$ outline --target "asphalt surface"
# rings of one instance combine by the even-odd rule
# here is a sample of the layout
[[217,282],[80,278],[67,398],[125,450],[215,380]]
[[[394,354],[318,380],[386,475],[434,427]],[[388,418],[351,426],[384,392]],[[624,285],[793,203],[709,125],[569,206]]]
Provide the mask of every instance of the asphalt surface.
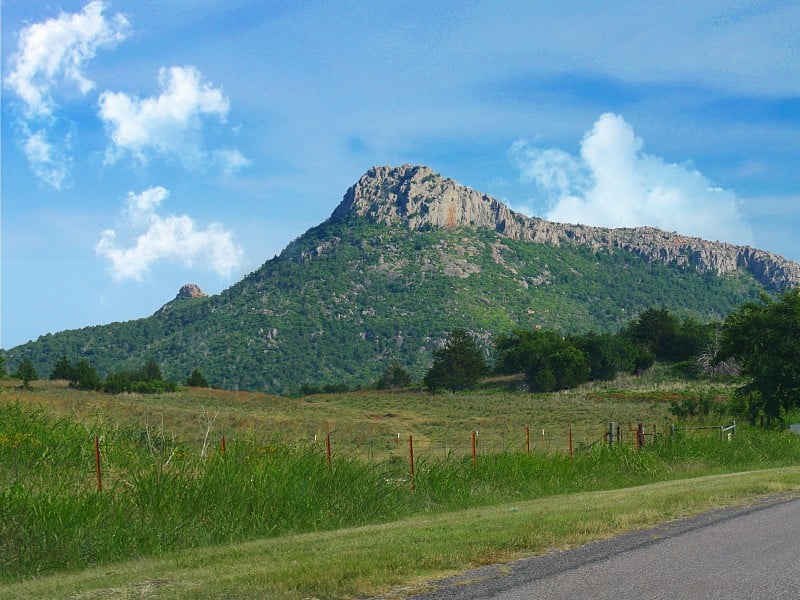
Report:
[[800,599],[800,500],[795,496],[774,496],[747,507],[722,510],[593,543],[568,551],[473,570],[458,576],[429,583],[426,588],[431,591],[417,595],[392,595],[387,597],[420,600],[490,600],[633,599]]

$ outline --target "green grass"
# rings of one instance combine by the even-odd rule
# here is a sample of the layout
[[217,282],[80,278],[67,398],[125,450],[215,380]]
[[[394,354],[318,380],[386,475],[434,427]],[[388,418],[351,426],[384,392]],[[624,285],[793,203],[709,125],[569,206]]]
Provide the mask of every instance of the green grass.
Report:
[[164,395],[123,394],[116,396],[67,389],[65,383],[38,381],[31,392],[8,387],[0,400],[38,406],[92,426],[151,428],[199,448],[210,429],[213,443],[217,444],[221,435],[269,442],[277,438],[293,444],[321,445],[325,436],[330,433],[334,454],[376,462],[407,455],[407,435],[414,435],[415,451],[424,456],[469,455],[471,431],[479,431],[479,451],[484,454],[525,449],[525,425],[530,431],[530,444],[538,451],[567,452],[569,430],[572,426],[575,447],[601,441],[609,420],[619,422],[627,431],[627,424],[641,422],[662,432],[672,420],[669,410],[669,401],[708,393],[726,399],[731,387],[701,382],[685,383],[666,376],[656,368],[647,377],[623,378],[607,383],[586,385],[577,389],[551,394],[532,394],[511,390],[514,379],[491,380],[481,390],[452,394],[433,395],[420,391],[380,392],[372,390],[297,398],[283,397],[254,392],[230,392],[192,389]]
[[411,590],[430,589],[425,581],[476,566],[539,554],[554,549],[562,549],[715,508],[745,503],[762,495],[800,489],[800,469],[795,467],[658,483],[621,490],[579,493],[434,515],[418,516],[385,524],[303,534],[168,553],[160,557],[130,560],[70,574],[64,573],[0,585],[0,595],[7,598],[118,597],[187,598],[270,598],[281,600],[364,597],[397,589],[391,597],[400,598]]
[[[669,401],[706,395],[724,401],[729,390],[720,384],[675,382],[656,370],[647,378],[628,378],[555,394],[533,395],[508,390],[511,380],[492,380],[478,392],[433,396],[424,392],[360,392],[298,398],[192,389],[161,396],[126,394],[113,396],[70,390],[58,382],[34,382],[32,391],[5,386],[0,401],[0,596],[59,596],[119,585],[108,595],[223,596],[236,585],[237,595],[280,598],[337,597],[363,594],[421,576],[461,568],[472,563],[537,552],[718,505],[797,486],[798,473],[794,469],[733,477],[722,490],[713,478],[686,485],[672,482],[689,478],[800,464],[800,437],[742,427],[732,441],[723,443],[712,429],[668,438]],[[643,423],[655,434],[641,453],[627,443],[609,450],[601,441],[608,421]],[[610,526],[601,527],[601,513],[557,511],[558,506],[610,501]],[[93,446],[94,435],[101,439],[103,492],[96,492]],[[641,506],[625,504],[618,516],[610,499],[630,494],[645,494]],[[518,513],[542,529],[524,535],[510,532]],[[408,434],[414,437],[416,469],[412,493],[408,456]],[[394,554],[401,543],[424,555],[420,560]],[[479,430],[476,466],[470,458],[470,434]],[[651,506],[658,495],[667,489],[675,505]],[[332,436],[333,461],[326,464],[324,435]],[[574,433],[575,460],[567,456],[567,430]],[[532,453],[525,452],[524,425],[530,424]],[[332,557],[321,556],[314,544],[329,546]],[[692,424],[719,424],[724,418],[716,416]],[[484,531],[488,514],[498,531]],[[280,547],[295,563],[272,553]],[[226,455],[221,454],[220,437],[227,437]],[[549,505],[552,516],[536,513]],[[203,575],[201,565],[217,575]]]

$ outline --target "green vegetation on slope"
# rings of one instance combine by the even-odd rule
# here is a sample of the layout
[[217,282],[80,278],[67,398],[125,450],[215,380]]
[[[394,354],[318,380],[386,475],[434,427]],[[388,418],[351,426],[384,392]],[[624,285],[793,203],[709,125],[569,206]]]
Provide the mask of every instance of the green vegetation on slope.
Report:
[[761,288],[749,274],[719,277],[687,267],[648,262],[624,250],[597,251],[566,245],[555,247],[512,240],[490,230],[411,229],[379,225],[355,218],[316,226],[287,247],[284,252],[218,296],[177,302],[145,319],[47,335],[7,352],[11,368],[27,356],[39,372],[49,373],[59,357],[86,358],[104,378],[110,372],[137,367],[151,356],[160,364],[167,379],[183,381],[198,367],[214,387],[296,393],[303,384],[347,382],[351,386],[375,381],[392,360],[397,360],[419,381],[429,366],[432,352],[449,331],[462,326],[482,339],[521,328],[541,327],[567,333],[614,331],[646,308],[665,307],[680,317],[721,320],[745,300],[756,298]]

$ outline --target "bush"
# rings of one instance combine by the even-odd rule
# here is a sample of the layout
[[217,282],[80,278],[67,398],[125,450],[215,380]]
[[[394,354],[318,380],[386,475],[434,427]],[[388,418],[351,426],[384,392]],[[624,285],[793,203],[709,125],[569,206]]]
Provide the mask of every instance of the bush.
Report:
[[425,376],[424,382],[427,387],[432,393],[441,388],[452,391],[471,389],[475,387],[480,379],[488,373],[488,367],[482,352],[470,334],[464,328],[459,328],[452,331],[443,347],[433,351],[434,360],[433,364]]
[[73,367],[69,385],[73,388],[84,390],[98,390],[102,388],[102,383],[96,370],[84,358]]
[[208,381],[199,369],[194,369],[188,378],[187,377],[186,385],[190,387],[198,387],[205,388],[209,387]]
[[380,390],[387,389],[395,389],[407,387],[411,384],[411,376],[398,361],[392,361],[378,380],[375,387]]
[[38,375],[32,363],[28,358],[24,358],[19,364],[15,373],[15,377],[22,380],[25,388],[29,388],[29,382],[38,379]]

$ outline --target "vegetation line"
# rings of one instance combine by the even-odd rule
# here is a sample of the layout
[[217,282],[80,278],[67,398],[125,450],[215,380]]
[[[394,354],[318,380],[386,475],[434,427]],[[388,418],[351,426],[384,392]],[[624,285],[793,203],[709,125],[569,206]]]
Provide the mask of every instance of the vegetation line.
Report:
[[740,505],[762,495],[800,489],[800,467],[790,467],[652,484],[629,489],[562,495],[556,500],[549,498],[408,519],[392,523],[317,533],[284,536],[280,538],[172,553],[163,557],[122,562],[68,575],[54,575],[0,587],[0,595],[9,598],[26,598],[136,596],[155,598],[211,598],[234,594],[238,598],[269,598],[293,600],[304,598],[350,598],[386,593],[397,586],[412,586],[481,564],[500,562],[573,546],[725,506]]

